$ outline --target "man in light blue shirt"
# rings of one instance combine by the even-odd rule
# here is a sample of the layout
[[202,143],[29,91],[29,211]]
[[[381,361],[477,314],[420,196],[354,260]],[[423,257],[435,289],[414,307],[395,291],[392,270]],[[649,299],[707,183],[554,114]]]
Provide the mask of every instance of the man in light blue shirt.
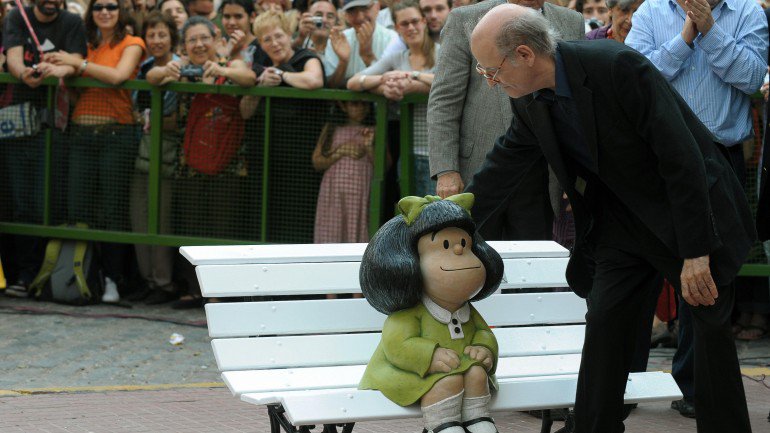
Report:
[[[745,188],[745,167],[742,142],[751,137],[753,131],[750,113],[750,95],[760,88],[767,69],[768,29],[766,16],[754,0],[646,0],[632,17],[632,29],[624,42],[649,58],[679,93],[696,115],[713,134]],[[694,390],[693,379],[692,320],[688,304],[680,301],[679,316],[679,346],[674,358],[672,373],[682,391],[684,399],[672,403],[672,408],[689,417],[695,417],[693,401]]]

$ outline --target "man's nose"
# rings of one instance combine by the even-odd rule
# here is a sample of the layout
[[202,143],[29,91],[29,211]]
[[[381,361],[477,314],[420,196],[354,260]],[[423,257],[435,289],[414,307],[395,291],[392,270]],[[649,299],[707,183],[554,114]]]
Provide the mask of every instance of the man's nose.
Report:
[[453,248],[453,250],[454,254],[458,255],[462,255],[463,253],[463,248],[461,244],[460,243],[456,243]]

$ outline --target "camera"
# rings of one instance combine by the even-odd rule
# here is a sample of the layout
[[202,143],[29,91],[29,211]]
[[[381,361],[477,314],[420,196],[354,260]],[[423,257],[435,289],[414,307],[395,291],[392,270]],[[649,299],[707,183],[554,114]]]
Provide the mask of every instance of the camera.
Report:
[[317,16],[312,16],[311,18],[315,25],[315,27],[319,29],[323,27],[324,26],[323,17]]
[[190,78],[197,78],[202,77],[203,73],[203,66],[199,65],[188,64],[184,66],[180,69],[180,76]]
[[38,65],[36,64],[34,64],[30,67],[35,71],[31,74],[33,78],[38,78],[42,76],[42,74],[38,69]]

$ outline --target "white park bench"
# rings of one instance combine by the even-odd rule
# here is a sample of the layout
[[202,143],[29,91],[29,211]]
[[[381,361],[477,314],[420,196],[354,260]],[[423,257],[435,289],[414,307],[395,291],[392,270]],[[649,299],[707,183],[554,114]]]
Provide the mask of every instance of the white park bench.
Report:
[[[363,299],[278,300],[285,296],[360,293],[358,265],[367,244],[316,244],[312,245],[283,245],[184,247],[180,251],[195,266],[203,295],[218,298],[268,296],[261,301],[208,303],[205,307],[213,351],[224,381],[235,396],[246,402],[267,406],[271,422],[271,432],[310,432],[314,425],[324,425],[323,432],[337,432],[335,425],[343,425],[343,432],[351,432],[355,422],[421,417],[419,406],[401,407],[389,401],[378,391],[358,390],[357,386],[366,366],[378,343],[385,316],[375,310]],[[550,432],[552,423],[548,409],[573,407],[584,334],[585,301],[570,292],[497,293],[474,305],[492,328],[499,342],[498,392],[493,394],[492,412],[544,410],[542,432]],[[505,275],[501,288],[543,288],[566,287],[564,275],[569,252],[553,242],[489,242],[504,259]],[[671,376],[664,372],[631,373],[626,389],[626,404],[681,399],[681,393]],[[415,421],[415,431],[421,430],[421,422]]]

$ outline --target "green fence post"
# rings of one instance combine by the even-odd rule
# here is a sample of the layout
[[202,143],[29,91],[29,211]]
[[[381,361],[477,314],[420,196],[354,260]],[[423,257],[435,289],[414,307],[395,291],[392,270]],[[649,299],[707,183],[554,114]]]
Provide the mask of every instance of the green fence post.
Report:
[[260,239],[261,242],[266,242],[267,238],[268,206],[269,169],[269,154],[271,114],[271,97],[264,97],[262,101],[265,105],[264,132],[263,162],[262,173],[262,191]]
[[[52,141],[54,124],[44,130],[45,132],[44,169],[44,181],[43,198],[44,202],[43,213],[43,225],[47,226],[51,224],[51,189],[52,177],[51,173],[52,155]],[[55,111],[54,96],[55,92],[53,86],[47,86],[47,109],[52,119],[55,115]]]
[[162,93],[158,87],[152,87],[151,93],[150,134],[148,196],[148,226],[147,234],[155,235],[159,234],[160,221],[161,181],[162,159],[163,106]]
[[402,197],[414,194],[414,169],[413,152],[414,130],[413,105],[410,101],[403,101],[400,105],[400,148],[399,163],[401,168],[399,181],[400,183],[400,192]]
[[371,237],[378,230],[381,224],[381,212],[383,204],[384,192],[384,182],[387,158],[387,101],[383,98],[376,100],[375,117],[375,138],[374,161],[374,170],[371,187],[370,198],[369,227],[369,232]]

